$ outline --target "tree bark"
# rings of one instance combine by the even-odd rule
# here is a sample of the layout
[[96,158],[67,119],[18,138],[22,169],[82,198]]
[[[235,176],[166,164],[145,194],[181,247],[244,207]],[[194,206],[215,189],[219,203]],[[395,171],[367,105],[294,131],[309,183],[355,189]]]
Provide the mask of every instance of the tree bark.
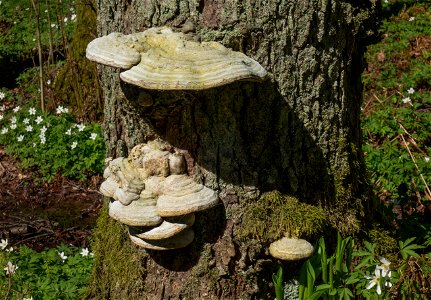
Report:
[[[248,207],[259,200],[262,193],[275,190],[298,198],[301,202],[325,209],[328,226],[345,234],[357,232],[366,209],[368,190],[361,150],[360,111],[362,88],[360,78],[364,65],[363,56],[365,47],[376,37],[378,4],[373,1],[354,1],[318,0],[314,1],[206,0],[199,1],[159,0],[98,0],[98,34],[104,35],[114,32],[132,33],[156,26],[179,28],[187,21],[193,22],[201,39],[217,41],[258,61],[271,75],[265,83],[240,82],[209,90],[176,92],[141,90],[120,82],[118,69],[99,67],[105,102],[105,128],[108,156],[125,156],[136,144],[159,138],[187,152],[188,174],[219,193],[220,205],[209,211],[198,214],[194,227],[196,236],[192,245],[184,249],[160,253],[131,248],[127,238],[117,237],[115,250],[105,234],[114,228],[117,235],[125,234],[116,223],[107,219],[105,214],[97,232],[95,250],[98,257],[88,298],[137,299],[272,299],[271,275],[278,263],[268,255],[269,238],[245,238],[241,234],[244,214]],[[131,270],[119,265],[112,252],[117,250],[128,254],[136,269]],[[138,95],[151,99],[154,104],[150,107],[139,105]],[[133,272],[132,284],[124,272]]]

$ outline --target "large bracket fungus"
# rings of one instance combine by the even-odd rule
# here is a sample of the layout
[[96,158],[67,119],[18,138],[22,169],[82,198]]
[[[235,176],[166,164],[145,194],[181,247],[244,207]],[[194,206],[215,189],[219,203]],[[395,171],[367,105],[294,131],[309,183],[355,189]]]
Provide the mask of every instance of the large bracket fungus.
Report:
[[201,90],[228,84],[240,80],[251,80],[260,81],[266,78],[267,72],[259,63],[242,53],[233,51],[216,42],[197,42],[189,35],[179,32],[175,32],[167,27],[155,27],[142,32],[126,35],[119,33],[114,33],[97,38],[88,44],[86,52],[87,58],[101,64],[126,69],[120,74],[120,78],[126,82],[147,89],[170,90]]
[[[111,217],[128,226],[132,242],[145,248],[161,250],[185,247],[194,240],[194,231],[190,228],[194,222],[194,213],[214,206],[218,201],[217,193],[205,186],[197,183],[188,176],[185,159],[182,154],[169,151],[166,143],[159,141],[153,141],[145,144],[140,144],[134,147],[127,158],[120,157],[110,161],[104,173],[105,180],[100,187],[102,194],[115,200],[110,203],[109,213]],[[169,90],[201,90],[215,87],[241,80],[261,81],[266,78],[267,72],[259,63],[242,53],[233,51],[216,42],[196,42],[191,35],[175,31],[167,27],[159,27],[127,35],[116,33],[97,38],[87,45],[86,58],[102,64],[123,69],[119,76],[123,81],[146,89]]]
[[165,250],[185,247],[193,241],[194,233],[191,227],[194,223],[195,218],[194,213],[217,205],[218,199],[216,192],[205,186],[196,182],[186,174],[186,162],[184,157],[181,153],[175,152],[166,143],[157,140],[135,146],[131,151],[128,158],[119,158],[109,161],[104,173],[105,180],[100,187],[101,194],[114,199],[109,208],[109,215],[114,219],[128,226],[130,238],[135,245],[154,250]]

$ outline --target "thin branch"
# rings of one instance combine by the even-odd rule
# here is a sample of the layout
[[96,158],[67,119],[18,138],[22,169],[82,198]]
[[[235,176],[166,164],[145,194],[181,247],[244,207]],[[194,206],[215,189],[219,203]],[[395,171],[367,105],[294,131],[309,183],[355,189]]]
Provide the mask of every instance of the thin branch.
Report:
[[39,68],[39,77],[41,101],[40,103],[42,112],[46,111],[45,110],[44,88],[43,71],[42,49],[41,45],[40,28],[40,1],[39,3],[38,1],[36,6],[35,0],[30,0],[34,10],[36,19],[36,35],[38,48]]
[[[405,139],[403,135],[400,135],[403,141],[403,143],[407,150],[418,172],[425,186],[425,193],[427,196],[430,201],[431,199],[431,192],[418,166],[414,157],[411,152]],[[400,123],[400,127],[402,126]]]

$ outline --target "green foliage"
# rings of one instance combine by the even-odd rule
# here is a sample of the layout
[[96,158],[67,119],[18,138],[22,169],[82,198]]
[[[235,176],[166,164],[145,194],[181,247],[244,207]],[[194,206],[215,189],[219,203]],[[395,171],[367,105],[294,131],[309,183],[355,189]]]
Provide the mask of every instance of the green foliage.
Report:
[[[15,60],[33,56],[34,50],[37,46],[36,41],[36,16],[30,0],[4,0],[0,5],[0,66],[3,60],[13,61]],[[36,3],[40,3],[40,19],[41,41],[44,49],[49,49],[49,32],[52,31],[53,43],[56,49],[63,46],[63,36],[61,28],[64,28],[64,33],[70,37],[74,28],[74,9],[74,0],[53,1],[49,1],[50,9],[50,16],[48,16],[48,8],[45,1],[39,1],[35,0]]]
[[32,107],[22,108],[17,107],[7,112],[0,121],[0,144],[4,144],[7,152],[19,158],[24,168],[35,168],[41,175],[40,179],[50,181],[58,172],[67,177],[85,180],[90,176],[102,172],[104,165],[104,144],[100,124],[76,124],[73,116],[61,107],[57,109],[59,114],[55,115],[41,112],[37,109]]
[[[76,299],[85,292],[86,285],[90,277],[93,261],[92,254],[88,253],[88,249],[81,249],[71,246],[61,245],[56,248],[52,248],[41,252],[37,252],[25,246],[21,246],[17,252],[0,250],[0,264],[2,271],[0,274],[0,297],[3,299],[30,299],[31,296],[33,300],[42,299]],[[8,274],[2,269],[8,265],[8,262],[17,267],[15,271]]]
[[400,253],[403,258],[403,259],[407,259],[409,256],[416,257],[416,258],[420,256],[415,252],[416,249],[420,249],[425,247],[416,244],[412,244],[412,242],[417,238],[413,237],[412,237],[403,242],[404,241],[399,241],[399,243]]
[[284,298],[284,294],[283,275],[283,270],[281,266],[280,266],[276,274],[273,274],[272,277],[273,283],[275,288],[276,300],[283,300]]
[[354,295],[347,285],[353,283],[352,278],[349,277],[351,268],[353,248],[354,244],[353,239],[349,237],[343,240],[340,234],[338,234],[336,250],[334,254],[328,258],[325,243],[323,237],[318,241],[316,254],[305,262],[300,271],[299,288],[299,299],[349,299]]
[[248,203],[244,213],[243,220],[240,228],[237,233],[241,238],[245,238],[250,237],[260,239],[264,241],[276,240],[284,236],[294,236],[298,237],[315,235],[321,233],[327,224],[325,211],[320,207],[300,202],[294,197],[283,195],[277,191],[264,193],[255,203]]
[[426,4],[419,4],[415,1],[390,1],[384,4],[384,10],[394,12],[393,16],[383,22],[381,30],[383,38],[380,43],[370,46],[367,55],[368,65],[368,71],[363,77],[366,95],[363,120],[363,130],[365,141],[363,148],[367,164],[372,176],[372,181],[379,192],[388,195],[394,201],[398,201],[402,205],[414,194],[425,194],[426,188],[425,182],[431,182],[431,162],[429,158],[431,154],[431,139],[429,133],[431,129],[431,115],[429,111],[431,107],[431,64],[429,48],[431,41],[431,28],[430,24],[431,8]]

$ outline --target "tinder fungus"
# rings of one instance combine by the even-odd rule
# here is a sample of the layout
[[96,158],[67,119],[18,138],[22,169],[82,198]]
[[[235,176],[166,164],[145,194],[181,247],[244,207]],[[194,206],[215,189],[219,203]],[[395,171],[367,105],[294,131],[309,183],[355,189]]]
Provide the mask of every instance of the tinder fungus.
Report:
[[164,250],[185,247],[193,241],[194,233],[191,227],[194,223],[195,217],[194,213],[217,205],[218,199],[216,192],[209,188],[196,182],[187,175],[186,161],[183,155],[164,142],[157,140],[135,146],[131,151],[128,158],[119,158],[109,161],[104,173],[105,180],[101,185],[100,190],[102,194],[113,199],[109,207],[109,215],[114,219],[129,226],[129,234],[133,243],[142,247],[155,250]]
[[312,245],[307,241],[303,239],[300,239],[283,237],[282,239],[276,241],[271,244],[269,250],[271,255],[276,258],[283,260],[299,260],[308,257],[312,255],[314,250]]
[[267,72],[259,63],[242,53],[231,50],[216,42],[196,42],[189,35],[179,32],[175,32],[167,27],[155,27],[142,32],[125,35],[118,33],[114,33],[97,38],[88,44],[86,52],[87,58],[101,64],[124,69],[120,74],[120,78],[126,82],[147,89],[170,90],[201,90],[228,84],[240,80],[248,80],[261,81],[265,79]]

